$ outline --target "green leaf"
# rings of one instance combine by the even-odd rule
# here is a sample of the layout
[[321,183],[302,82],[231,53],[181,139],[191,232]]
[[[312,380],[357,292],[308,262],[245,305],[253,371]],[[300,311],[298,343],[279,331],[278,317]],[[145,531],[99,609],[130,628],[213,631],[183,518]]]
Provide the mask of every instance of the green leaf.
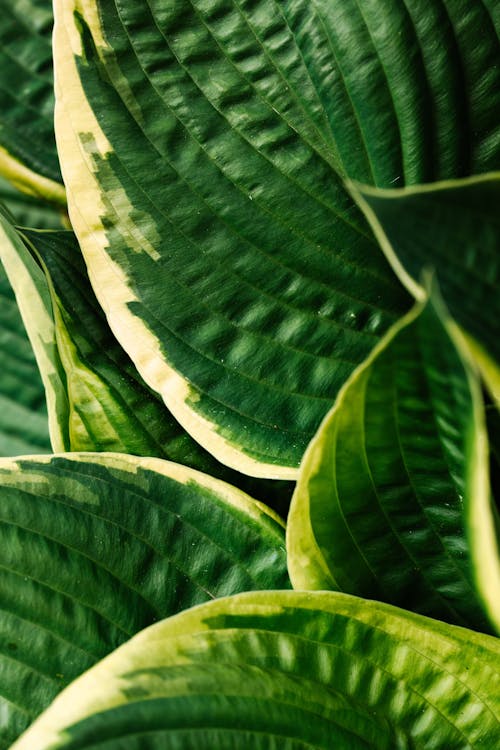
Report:
[[444,299],[452,315],[468,335],[469,344],[496,401],[500,404],[500,341],[497,322],[500,316],[500,216],[498,208],[500,201],[500,172],[470,179],[389,191],[374,190],[365,186],[353,186],[353,192],[371,224],[388,259],[401,280],[416,297],[422,296],[421,277],[423,269],[431,268],[435,270]]
[[[30,343],[27,337],[17,306],[15,297],[4,270],[0,261],[0,358],[1,362],[0,383],[0,456],[7,456],[28,453],[42,453],[50,450],[48,424],[44,390]],[[0,247],[3,239],[0,225]]]
[[14,187],[6,180],[0,177],[0,201],[8,210],[17,226],[34,227],[41,229],[61,229],[63,225],[63,216],[60,209],[57,209],[51,205],[43,203],[38,197],[34,197],[21,192]]
[[243,475],[221,464],[193,440],[166,409],[160,397],[149,389],[142,380],[132,362],[111,333],[104,314],[95,298],[75,236],[72,232],[44,232],[22,229],[22,236],[43,264],[51,294],[58,354],[64,371],[64,393],[60,395],[68,400],[67,426],[69,451],[110,451],[163,458],[181,463],[233,484],[270,505],[283,515],[287,513],[293,487],[291,483],[254,479]]
[[0,746],[2,750],[42,711],[65,685],[136,632],[159,619],[212,598],[252,589],[288,588],[283,528],[267,509],[234,488],[185,467],[155,459],[142,459],[114,454],[69,454],[56,457],[34,457],[0,461]]
[[97,748],[144,750],[259,748],[287,750],[360,750],[494,748],[500,743],[500,647],[497,639],[439,623],[381,604],[334,593],[271,592],[246,594],[201,606],[157,624],[135,637],[69,687],[11,750],[43,750]]
[[[331,84],[313,78],[334,64],[334,55],[326,47],[324,23],[332,31],[336,21],[333,10],[325,20],[311,3],[190,3],[186,1],[172,4],[58,2],[55,15],[56,125],[62,168],[69,193],[70,213],[98,299],[118,340],[129,354],[146,382],[162,395],[174,415],[193,437],[223,462],[255,476],[294,478],[302,453],[346,378],[409,304],[339,177],[338,150],[329,118]],[[323,40],[315,52],[307,38],[309,22]]]
[[222,461],[254,475],[293,477],[303,451],[342,384],[408,304],[378,256],[372,238],[340,180],[343,175],[384,186],[428,181],[500,167],[498,31],[491,1],[469,0],[436,3],[375,0],[257,2],[226,0],[183,0],[168,4],[154,0],[145,8],[132,2],[57,1],[55,8],[56,130],[72,219],[100,302],[109,315],[111,327],[149,385],[159,392],[186,430]]
[[[68,435],[69,407],[66,392],[65,374],[57,348],[50,295],[44,273],[31,255],[13,224],[13,217],[8,215],[0,205],[0,258],[10,283],[15,293],[18,307],[35,356],[39,371],[32,376],[40,389],[40,376],[45,388],[51,444],[54,451],[66,450],[70,448]],[[42,450],[23,450],[15,453],[34,453]],[[39,399],[43,399],[42,392]]]
[[390,332],[368,360],[352,375],[306,453],[291,508],[287,532],[290,576],[295,588],[319,589],[331,588],[385,601],[444,620],[482,630],[491,630],[487,617],[500,632],[500,566],[489,483],[489,451],[480,386],[464,360],[464,353],[451,336],[449,320],[434,299],[408,313]]
[[54,102],[51,39],[53,20],[51,0],[0,0],[0,12],[2,20],[0,31],[0,173],[21,190],[64,206],[66,201],[59,165],[54,135],[53,120]]

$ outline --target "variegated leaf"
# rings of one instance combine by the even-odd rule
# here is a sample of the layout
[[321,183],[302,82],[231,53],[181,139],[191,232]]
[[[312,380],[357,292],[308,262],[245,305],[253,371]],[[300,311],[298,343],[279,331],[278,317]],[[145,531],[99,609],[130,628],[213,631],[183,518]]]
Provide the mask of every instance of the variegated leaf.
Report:
[[500,744],[500,647],[497,639],[433,621],[384,605],[334,593],[273,592],[244,594],[197,607],[145,630],[71,685],[11,750],[72,750],[87,748],[170,750],[240,750],[361,750],[495,748]]
[[282,525],[267,509],[234,488],[188,468],[155,459],[142,459],[114,454],[86,454],[0,459],[0,747],[5,750],[20,732],[42,711],[66,684],[141,629],[161,618],[210,599],[246,590],[289,587]]

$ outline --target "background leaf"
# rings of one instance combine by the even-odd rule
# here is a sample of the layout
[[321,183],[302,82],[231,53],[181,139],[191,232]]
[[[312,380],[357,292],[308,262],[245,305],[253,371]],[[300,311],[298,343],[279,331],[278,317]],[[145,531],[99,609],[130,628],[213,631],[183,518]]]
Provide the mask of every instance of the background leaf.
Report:
[[292,504],[287,529],[290,574],[295,588],[331,588],[386,601],[435,617],[482,630],[490,630],[485,611],[500,630],[498,605],[500,569],[489,486],[489,453],[480,388],[451,337],[447,322],[433,300],[413,311],[392,329],[378,349],[353,375],[307,451]]
[[53,20],[51,0],[0,0],[0,10],[2,21],[0,32],[0,173],[23,191],[65,206],[65,193],[60,172],[53,127],[54,102],[51,39]]
[[360,186],[353,191],[378,237],[383,249],[401,280],[415,296],[421,296],[421,276],[423,269],[430,268],[435,270],[443,296],[452,315],[469,335],[469,344],[497,403],[500,403],[500,345],[497,322],[500,315],[500,219],[498,209],[500,198],[500,173],[465,180],[417,187],[399,191],[379,191]]
[[60,210],[49,204],[41,201],[39,197],[31,196],[21,192],[6,180],[0,177],[0,201],[8,210],[17,226],[34,227],[41,229],[62,229],[63,217]]
[[12,749],[19,750],[71,749],[104,746],[110,749],[251,748],[366,750],[424,748],[495,747],[500,740],[499,705],[500,650],[497,639],[452,627],[383,605],[340,594],[273,592],[238,596],[204,605],[157,624],[140,634],[69,687]]
[[34,457],[0,461],[0,746],[3,750],[40,713],[66,684],[136,632],[159,619],[212,598],[245,590],[288,587],[283,527],[265,508],[234,488],[188,468],[154,459],[141,459],[113,454],[69,454],[56,457]]
[[[8,280],[3,267],[0,262],[0,351],[1,363],[0,386],[0,456],[8,456],[25,453],[41,453],[50,451],[50,446],[45,394],[33,352],[20,316],[14,294]],[[0,225],[0,246],[3,239]]]

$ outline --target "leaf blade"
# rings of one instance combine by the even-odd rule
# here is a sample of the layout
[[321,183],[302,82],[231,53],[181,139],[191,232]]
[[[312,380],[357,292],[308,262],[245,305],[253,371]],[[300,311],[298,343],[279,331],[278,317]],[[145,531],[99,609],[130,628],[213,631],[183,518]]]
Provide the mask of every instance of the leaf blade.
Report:
[[[222,28],[196,18],[191,7],[185,30],[175,9],[152,8],[160,27],[131,7],[107,8],[98,21],[88,4],[75,21],[61,5],[56,16],[56,58],[60,74],[76,84],[58,91],[59,142],[74,207],[72,218],[100,300],[115,334],[128,351],[147,383],[161,392],[177,419],[218,458],[252,474],[292,477],[301,452],[328,403],[355,362],[364,356],[387,324],[406,306],[406,300],[396,289],[316,137],[307,128],[294,100],[290,117],[285,103],[272,110],[273,92],[264,94],[233,63],[230,51],[218,52]],[[190,59],[188,41],[191,32],[216,55],[222,71],[230,71],[258,108],[248,118],[238,117],[236,92],[218,91],[207,66]],[[133,156],[121,146],[113,118],[128,122],[142,148]],[[88,165],[79,161],[79,132],[92,133]],[[85,217],[84,202],[90,201],[112,224]],[[105,39],[110,28],[120,29],[117,57]],[[160,50],[172,75],[152,70]],[[133,206],[134,220],[125,226],[119,205]],[[141,22],[152,38],[141,57]],[[111,113],[109,122],[97,122],[91,107]],[[122,187],[110,202],[105,188],[112,182]],[[237,158],[221,158],[219,138]],[[101,67],[112,83],[108,88],[99,84]],[[264,116],[268,118],[261,138],[255,126]],[[163,125],[151,116],[153,109],[164,113]],[[163,129],[176,147],[166,151]],[[71,113],[78,110],[78,123],[71,124]],[[273,336],[269,335],[269,320],[276,321]],[[336,369],[329,368],[326,359],[336,359]],[[284,366],[285,357],[297,364]],[[345,293],[355,283],[357,292]],[[335,246],[330,241],[335,226]],[[200,169],[189,168],[199,160]]]
[[[295,587],[320,589],[326,586],[385,601],[452,622],[488,631],[491,626],[499,628],[496,617],[489,624],[484,611],[491,609],[496,583],[487,584],[484,565],[477,566],[477,552],[484,541],[483,535],[472,533],[473,517],[490,518],[489,461],[481,393],[475,376],[469,371],[465,354],[457,349],[440,306],[430,301],[417,307],[398,323],[366,362],[353,375],[307,451],[292,504],[287,530],[290,574]],[[494,545],[488,548],[489,560],[495,559]],[[482,581],[479,591],[475,581],[477,573]]]
[[[380,604],[333,593],[272,592],[268,594],[246,594],[195,608],[143,632],[68,689],[14,748],[21,750],[35,740],[38,748],[80,747],[98,734],[114,748],[122,741],[135,748],[134,733],[138,733],[138,742],[146,740],[148,726],[150,747],[205,747],[233,747],[245,741],[253,747],[326,748],[333,738],[339,748],[379,748],[425,746],[443,748],[466,743],[496,742],[499,735],[497,685],[499,652],[497,639],[474,634],[469,642],[468,631],[448,626]],[[484,689],[484,669],[488,670],[492,691]],[[470,669],[463,669],[464,658]]]
[[[246,588],[288,586],[282,523],[269,510],[236,489],[193,470],[156,459],[142,459],[116,454],[63,454],[58,456],[3,459],[0,463],[0,586],[2,605],[0,609],[0,671],[3,677],[0,702],[2,706],[1,747],[8,747],[20,722],[27,726],[64,685],[147,624],[193,604]],[[6,709],[10,701],[19,707]]]
[[[500,351],[494,323],[497,317],[500,286],[498,268],[498,241],[499,231],[497,211],[500,183],[498,172],[472,178],[387,192],[353,186],[352,191],[373,227],[383,250],[401,280],[416,298],[422,297],[421,275],[427,267],[435,270],[443,296],[451,314],[470,338],[469,346],[496,401],[500,394]],[[405,237],[398,225],[409,229]],[[471,275],[475,283],[470,283]]]

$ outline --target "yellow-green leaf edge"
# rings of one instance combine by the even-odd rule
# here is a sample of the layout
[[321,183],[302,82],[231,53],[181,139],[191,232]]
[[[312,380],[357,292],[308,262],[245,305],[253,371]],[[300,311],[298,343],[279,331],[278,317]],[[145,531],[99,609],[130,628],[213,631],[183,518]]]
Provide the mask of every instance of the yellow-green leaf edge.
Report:
[[[435,192],[437,190],[457,188],[461,186],[478,184],[495,180],[500,180],[500,172],[491,172],[486,174],[460,179],[453,179],[440,181],[430,184],[416,185],[402,188],[386,189],[375,188],[352,181],[346,181],[346,187],[366,217],[388,261],[399,279],[417,301],[425,298],[425,291],[420,280],[413,277],[407,272],[383,228],[375,213],[363,196],[365,194],[388,199]],[[500,406],[500,367],[477,341],[464,331],[463,339],[481,372],[483,378],[496,404]]]
[[[465,518],[477,589],[486,613],[495,629],[500,635],[500,552],[491,494],[489,471],[489,448],[482,395],[478,381],[474,374],[474,365],[465,337],[454,321],[441,310],[444,323],[466,367],[473,406],[476,429],[476,439],[469,442],[474,455],[470,456],[472,470],[468,475],[467,496],[465,500]],[[326,580],[331,591],[339,589],[316,541],[310,518],[308,478],[315,470],[321,459],[321,447],[325,435],[337,421],[337,416],[350,389],[357,386],[364,381],[373,362],[400,332],[417,318],[426,302],[425,292],[422,287],[421,300],[391,328],[365,361],[352,373],[340,391],[334,405],[325,417],[304,455],[296,488],[292,499],[287,524],[287,550],[289,574],[294,590],[324,589]]]

